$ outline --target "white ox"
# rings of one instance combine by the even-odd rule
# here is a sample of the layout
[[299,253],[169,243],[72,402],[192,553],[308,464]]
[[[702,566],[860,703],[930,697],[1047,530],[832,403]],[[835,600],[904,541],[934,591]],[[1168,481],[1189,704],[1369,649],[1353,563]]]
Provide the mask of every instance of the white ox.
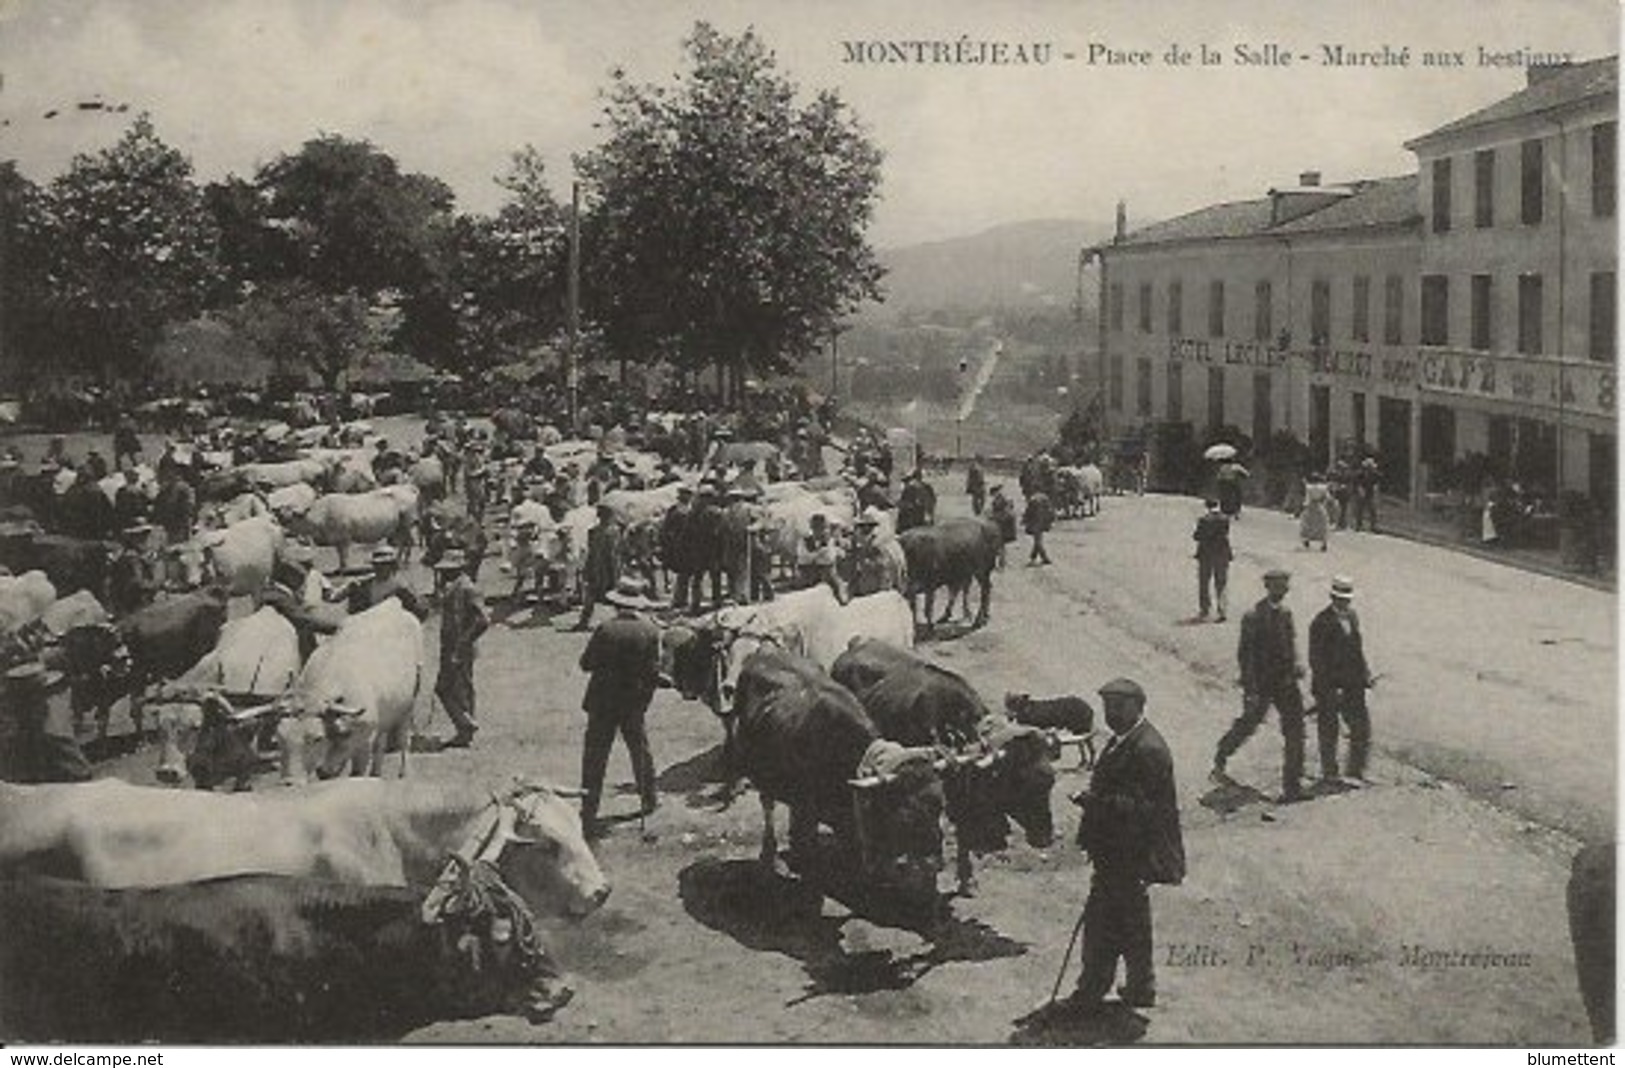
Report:
[[307,535],[314,544],[332,547],[337,550],[341,567],[348,567],[348,550],[351,545],[371,545],[384,541],[409,539],[411,527],[417,517],[417,493],[411,486],[390,486],[359,494],[328,494],[318,497],[297,520],[289,519],[294,531]]
[[1056,472],[1058,487],[1057,496],[1061,498],[1058,503],[1066,512],[1074,511],[1081,516],[1093,516],[1099,513],[1100,503],[1105,490],[1104,474],[1096,464],[1087,464],[1075,467],[1059,467]]
[[632,528],[647,523],[658,523],[677,502],[678,493],[685,483],[672,482],[655,488],[640,490],[615,489],[603,495],[600,502],[609,507],[618,521]]
[[286,461],[244,464],[238,469],[251,484],[261,487],[274,488],[304,482],[315,483],[321,481],[327,474],[326,465],[318,460],[305,458]]
[[392,741],[399,746],[402,778],[405,774],[411,720],[422,676],[422,624],[393,597],[344,621],[336,633],[313,653],[283,704],[288,714],[278,725],[279,765],[284,783],[304,782],[310,777],[331,778],[345,773],[379,775],[386,749]]
[[37,619],[48,634],[57,640],[78,627],[93,626],[110,622],[111,615],[89,590],[79,590],[69,596],[55,600]]
[[39,618],[57,599],[57,591],[43,571],[32,570],[20,576],[0,575],[0,634],[9,633]]
[[720,683],[717,691],[724,711],[731,703],[744,660],[766,641],[811,659],[827,671],[856,638],[878,639],[903,648],[914,647],[913,615],[906,597],[891,589],[840,603],[827,586],[821,584],[808,589],[791,592],[759,605],[724,607],[714,615],[713,624],[720,633]]
[[150,501],[156,497],[158,490],[156,471],[148,464],[138,464],[128,473],[121,471],[112,472],[97,483],[98,488],[109,502],[116,504],[117,493],[127,485],[132,485],[138,494]]
[[309,484],[301,482],[291,486],[279,487],[266,495],[265,501],[272,514],[285,521],[289,516],[303,516],[319,497],[319,492]]
[[23,786],[0,783],[0,871],[56,875],[111,889],[167,886],[247,874],[269,874],[330,880],[354,885],[429,887],[435,885],[451,855],[494,863],[506,883],[539,915],[584,916],[603,903],[611,889],[585,841],[575,809],[550,787],[520,782],[509,788],[390,780],[344,780],[270,794],[216,794],[134,786],[113,778],[88,783]]
[[296,628],[274,607],[265,606],[251,615],[226,623],[213,649],[181,677],[161,686],[151,703],[156,705],[160,753],[156,773],[159,782],[180,783],[188,770],[187,765],[209,713],[202,695],[211,691],[237,698],[261,698],[267,703],[284,693],[295,681],[301,668]]
[[804,491],[797,495],[782,496],[761,506],[765,521],[773,533],[774,550],[779,560],[793,566],[800,543],[812,530],[812,516],[822,514],[833,534],[852,530],[856,516],[855,502],[831,493],[827,496],[817,493]]
[[229,595],[237,596],[255,593],[269,581],[279,553],[285,542],[285,532],[274,516],[267,512],[234,523],[222,529],[201,532],[192,540],[170,548],[170,557],[175,563],[177,584],[190,589],[212,582],[225,586]]
[[556,523],[545,505],[527,500],[514,507],[510,517],[504,565],[515,577],[515,595],[521,590],[526,579],[533,579],[539,589],[542,583],[541,572],[546,569],[559,573],[561,588],[567,592],[576,589],[584,566],[590,531],[597,525],[597,513],[595,507],[583,505],[571,509]]

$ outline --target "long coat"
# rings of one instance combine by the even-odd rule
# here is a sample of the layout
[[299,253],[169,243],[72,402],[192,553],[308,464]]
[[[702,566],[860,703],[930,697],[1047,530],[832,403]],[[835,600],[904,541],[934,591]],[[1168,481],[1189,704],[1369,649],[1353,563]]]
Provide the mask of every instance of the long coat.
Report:
[[1165,741],[1153,725],[1143,718],[1123,736],[1113,739],[1097,761],[1091,780],[1090,796],[1079,835],[1080,845],[1089,852],[1097,870],[1118,866],[1145,883],[1179,884],[1185,877],[1186,869],[1172,759]]
[[1324,543],[1328,539],[1329,527],[1329,514],[1328,505],[1330,494],[1329,484],[1321,482],[1306,482],[1304,488],[1304,501],[1300,521],[1299,537],[1302,542],[1320,541]]

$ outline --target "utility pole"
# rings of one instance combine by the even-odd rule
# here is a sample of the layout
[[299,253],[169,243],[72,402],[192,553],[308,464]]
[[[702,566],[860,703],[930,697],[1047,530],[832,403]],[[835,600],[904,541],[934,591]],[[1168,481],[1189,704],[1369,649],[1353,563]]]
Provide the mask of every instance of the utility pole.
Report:
[[578,353],[580,322],[580,181],[572,181],[572,204],[570,220],[567,298],[568,324],[567,380],[569,399],[569,416],[572,433],[579,432],[578,396],[579,392],[579,358]]
[[834,325],[831,329],[830,341],[831,359],[831,374],[830,395],[832,399],[837,398],[839,389],[838,364],[838,349],[839,327]]

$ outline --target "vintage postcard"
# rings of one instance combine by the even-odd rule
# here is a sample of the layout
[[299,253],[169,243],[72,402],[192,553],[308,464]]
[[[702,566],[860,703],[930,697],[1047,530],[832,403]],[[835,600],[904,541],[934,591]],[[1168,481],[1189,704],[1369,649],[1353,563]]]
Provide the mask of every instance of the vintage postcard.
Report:
[[0,0],[0,1015],[6,1043],[1093,1046],[1512,1045],[1540,1055],[1613,1041],[1618,750],[1616,601],[1619,8],[1608,0],[1446,0],[1337,6],[1280,0],[668,0]]

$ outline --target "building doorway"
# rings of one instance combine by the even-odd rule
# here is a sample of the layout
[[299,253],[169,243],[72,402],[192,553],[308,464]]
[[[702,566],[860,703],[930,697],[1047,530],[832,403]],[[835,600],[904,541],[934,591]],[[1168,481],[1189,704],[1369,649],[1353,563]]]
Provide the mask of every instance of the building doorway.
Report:
[[1225,369],[1221,367],[1209,367],[1208,371],[1207,388],[1207,422],[1210,432],[1225,425]]
[[1309,446],[1312,466],[1322,470],[1330,466],[1332,459],[1330,454],[1331,390],[1329,386],[1310,386],[1310,407]]
[[1612,515],[1615,507],[1615,496],[1617,492],[1617,480],[1616,435],[1594,432],[1589,434],[1588,481],[1588,494],[1594,506],[1603,514]]
[[1409,497],[1411,482],[1411,462],[1410,429],[1412,406],[1410,401],[1384,397],[1378,397],[1378,448],[1382,490],[1391,495]]

